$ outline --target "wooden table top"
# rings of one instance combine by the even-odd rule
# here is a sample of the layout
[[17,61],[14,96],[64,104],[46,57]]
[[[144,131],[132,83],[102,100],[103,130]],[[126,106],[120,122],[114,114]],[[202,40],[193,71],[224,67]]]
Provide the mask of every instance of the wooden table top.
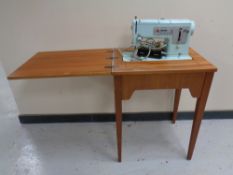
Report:
[[192,58],[192,60],[170,60],[164,61],[166,60],[158,61],[140,61],[128,62],[124,62],[122,58],[121,53],[119,50],[116,53],[116,57],[117,57],[114,61],[114,66],[112,70],[112,74],[115,75],[145,74],[174,73],[181,73],[208,72],[213,72],[217,71],[217,68],[209,62],[203,57],[191,48],[190,47],[189,53]]
[[173,73],[203,72],[213,72],[217,71],[217,68],[192,49],[190,49],[190,54],[193,59],[192,60],[176,61],[161,61],[139,62],[123,62],[121,55],[118,49],[114,49],[114,54],[116,58],[110,59],[113,55],[113,49],[93,49],[87,50],[65,51],[58,51],[40,52],[35,55],[15,71],[8,76],[8,79],[21,79],[38,78],[61,77],[87,76],[102,75],[112,75],[142,74]]
[[38,78],[61,77],[85,76],[104,75],[111,75],[111,70],[112,60],[110,59],[112,56],[112,49],[92,49],[90,50],[85,50],[63,51],[58,51],[40,52],[36,54],[17,69],[13,73],[8,76],[8,79],[21,79]]

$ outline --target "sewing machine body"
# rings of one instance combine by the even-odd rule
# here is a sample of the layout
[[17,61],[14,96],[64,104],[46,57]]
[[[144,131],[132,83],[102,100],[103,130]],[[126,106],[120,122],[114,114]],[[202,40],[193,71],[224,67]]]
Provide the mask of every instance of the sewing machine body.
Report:
[[153,19],[134,19],[132,23],[132,44],[134,48],[133,54],[128,52],[123,55],[125,61],[133,61],[137,60],[146,61],[171,60],[178,60],[193,59],[188,55],[189,48],[189,44],[192,33],[193,34],[195,26],[194,22],[190,20],[176,19],[161,19],[157,20]]

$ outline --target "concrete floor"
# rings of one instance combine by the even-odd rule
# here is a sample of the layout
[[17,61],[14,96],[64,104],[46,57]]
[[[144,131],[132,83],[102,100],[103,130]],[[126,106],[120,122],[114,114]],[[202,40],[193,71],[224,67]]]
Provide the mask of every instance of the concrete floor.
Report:
[[17,118],[17,110],[5,76],[2,69],[0,67],[0,115],[1,119],[0,126],[0,175],[10,175],[14,174],[19,175],[49,175],[53,174],[60,175],[67,174],[71,175],[75,174],[86,175],[94,174],[109,175],[116,174],[121,175],[125,174],[130,175],[174,174],[196,175],[199,174],[216,174],[227,175],[232,174],[233,170],[233,120],[204,120],[202,126],[192,161],[185,160],[191,127],[191,121],[179,121],[173,126],[169,121],[151,122],[125,122],[123,129],[123,163],[116,162],[117,151],[116,153],[115,128],[114,123],[85,123],[43,124],[21,125]]

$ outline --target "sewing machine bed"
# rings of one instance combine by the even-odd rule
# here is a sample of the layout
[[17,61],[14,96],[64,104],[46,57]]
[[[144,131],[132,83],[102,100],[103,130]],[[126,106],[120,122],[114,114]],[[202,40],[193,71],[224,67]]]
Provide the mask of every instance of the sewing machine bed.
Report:
[[164,56],[161,58],[152,58],[146,57],[148,58],[143,57],[135,58],[133,55],[133,51],[121,51],[121,54],[124,62],[133,62],[138,61],[136,62],[141,61],[163,61],[168,60],[166,61],[171,60],[192,60],[192,57],[188,56],[172,57],[171,56],[169,57]]

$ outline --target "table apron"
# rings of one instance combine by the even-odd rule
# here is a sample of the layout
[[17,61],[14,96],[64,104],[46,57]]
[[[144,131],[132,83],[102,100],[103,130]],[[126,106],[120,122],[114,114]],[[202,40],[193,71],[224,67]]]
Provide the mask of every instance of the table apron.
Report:
[[157,89],[180,89],[185,88],[189,89],[192,96],[195,97],[200,97],[204,81],[206,75],[205,71],[200,73],[186,73],[160,74],[136,75],[126,75],[116,76],[113,78],[117,78],[121,80],[121,86],[117,88],[121,88],[122,89],[121,93],[122,99],[123,100],[131,99],[130,98],[135,90]]

